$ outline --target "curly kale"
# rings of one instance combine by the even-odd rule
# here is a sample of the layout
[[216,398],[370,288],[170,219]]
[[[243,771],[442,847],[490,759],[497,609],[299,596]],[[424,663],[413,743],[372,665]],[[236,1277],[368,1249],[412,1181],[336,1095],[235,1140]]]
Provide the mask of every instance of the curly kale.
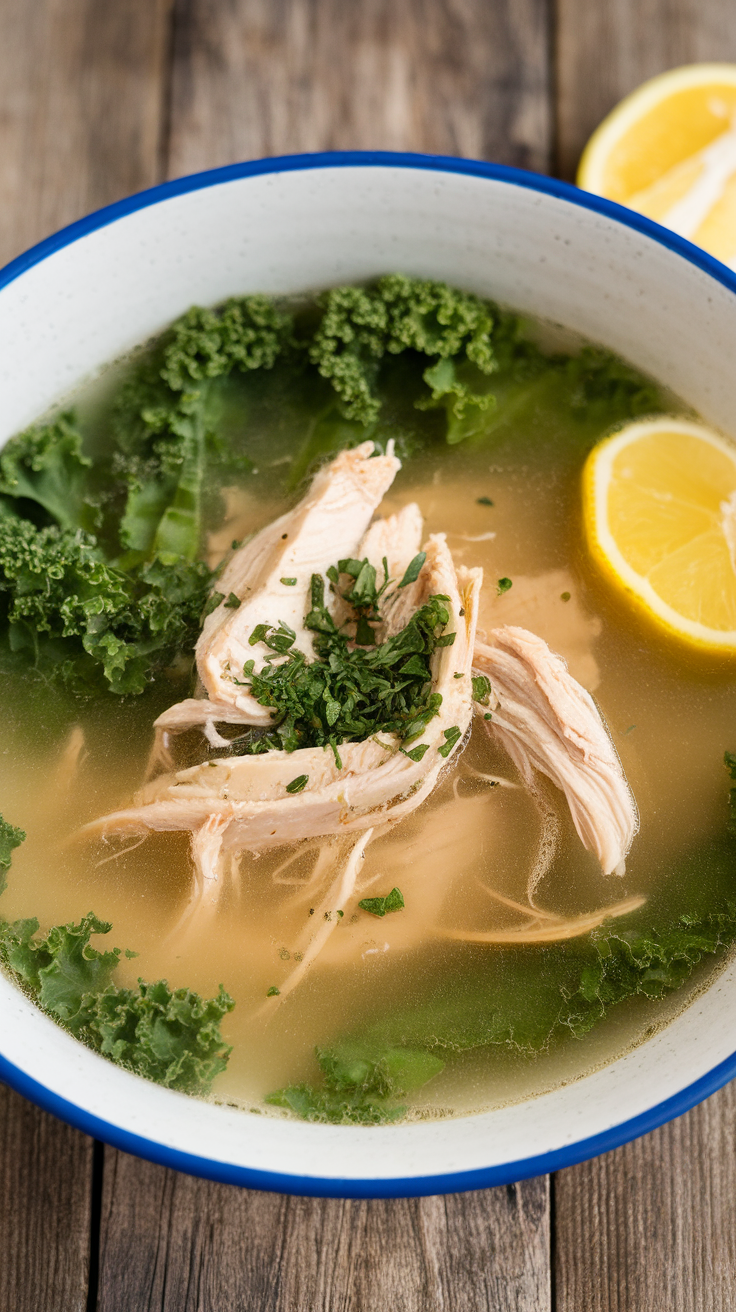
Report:
[[[36,918],[9,923],[0,919],[0,962],[38,1005],[88,1047],[138,1075],[186,1093],[206,1094],[215,1076],[225,1069],[231,1049],[223,1041],[219,1025],[235,1003],[221,986],[217,996],[208,1000],[186,988],[172,989],[164,979],[149,984],[140,979],[134,989],[114,984],[112,978],[122,956],[120,949],[100,951],[89,944],[92,934],[108,934],[112,926],[90,913],[78,923],[55,926],[42,936]],[[26,836],[0,818],[0,864],[3,874],[10,864],[10,853]],[[135,957],[129,950],[124,956]]]
[[393,274],[366,286],[333,288],[304,311],[262,295],[234,297],[215,309],[191,308],[138,358],[116,397],[110,432],[93,460],[69,412],[11,439],[0,455],[0,593],[5,595],[10,648],[31,655],[37,668],[78,688],[104,686],[116,693],[139,693],[174,657],[190,654],[212,576],[201,562],[203,526],[217,504],[217,487],[251,471],[252,460],[225,438],[223,388],[229,375],[263,373],[278,365],[315,410],[307,435],[291,466],[291,486],[296,486],[314,463],[372,434],[380,441],[393,436],[406,456],[426,439],[416,426],[417,409],[445,411],[439,428],[449,444],[487,435],[534,396],[534,388],[553,375],[573,415],[594,428],[660,407],[658,390],[615,356],[587,347],[577,357],[545,356],[529,338],[521,319],[478,297],[434,281]]
[[33,428],[9,440],[0,453],[0,505],[6,515],[21,515],[33,509],[34,505],[64,528],[93,530],[99,524],[100,510],[91,488],[90,473],[93,461],[83,453],[81,436],[75,426],[73,413],[65,412],[50,423]]
[[5,890],[7,872],[11,867],[13,850],[22,844],[26,838],[25,832],[19,828],[12,825],[6,821],[0,815],[0,894]]
[[[94,686],[95,671],[99,669],[113,693],[141,693],[156,670],[166,667],[181,650],[191,649],[198,633],[200,616],[211,582],[211,571],[201,562],[153,560],[128,573],[107,562],[93,534],[54,527],[37,528],[27,520],[0,519],[0,595],[5,597],[11,649],[25,650],[43,665],[45,637],[63,640],[53,654],[60,675],[73,684]],[[82,656],[92,658],[87,669]]]
[[379,362],[386,354],[397,355],[409,349],[436,361],[423,374],[435,400],[452,393],[460,405],[489,402],[474,395],[469,384],[459,377],[456,365],[469,362],[483,376],[499,368],[493,345],[493,326],[499,311],[477,296],[453,289],[443,283],[395,275],[384,276],[373,287],[337,287],[319,298],[324,314],[309,348],[309,358],[337,392],[344,416],[368,426],[378,418],[380,403],[375,387]]

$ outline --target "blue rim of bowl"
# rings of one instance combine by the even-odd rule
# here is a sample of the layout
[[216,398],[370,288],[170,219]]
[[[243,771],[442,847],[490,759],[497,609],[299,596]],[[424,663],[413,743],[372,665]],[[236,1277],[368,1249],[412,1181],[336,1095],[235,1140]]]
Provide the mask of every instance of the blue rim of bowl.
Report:
[[[297,1195],[345,1198],[393,1198],[451,1193],[496,1186],[556,1171],[611,1150],[657,1128],[688,1111],[736,1077],[736,1051],[705,1074],[669,1098],[642,1113],[600,1133],[543,1154],[468,1171],[385,1179],[342,1179],[264,1171],[186,1153],[122,1129],[83,1110],[47,1088],[0,1055],[0,1079],[30,1101],[83,1132],[129,1153],[188,1174],[239,1186]],[[508,166],[459,158],[405,153],[356,151],[290,155],[234,164],[159,184],[90,214],[55,233],[16,258],[0,271],[0,290],[51,255],[87,235],[137,211],[181,195],[249,177],[279,173],[341,167],[390,167],[456,174],[503,182],[558,198],[637,231],[686,259],[736,295],[736,273],[685,239],[627,208],[555,179]]]

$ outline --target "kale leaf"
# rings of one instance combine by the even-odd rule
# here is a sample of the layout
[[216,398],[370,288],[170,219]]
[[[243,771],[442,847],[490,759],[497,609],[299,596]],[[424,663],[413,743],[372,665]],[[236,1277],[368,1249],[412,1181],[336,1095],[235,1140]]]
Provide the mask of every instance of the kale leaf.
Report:
[[6,876],[12,862],[12,854],[15,848],[21,845],[26,840],[26,835],[23,830],[10,824],[0,815],[0,894],[4,891],[7,885]]
[[248,469],[250,461],[235,457],[217,437],[217,394],[212,385],[232,372],[270,368],[291,339],[292,318],[268,297],[256,295],[232,299],[216,310],[193,307],[179,319],[147,355],[122,388],[117,406],[115,426],[117,449],[113,465],[116,476],[126,485],[126,500],[120,528],[121,544],[137,558],[173,557],[195,560],[200,550],[203,492],[208,473]]
[[[34,918],[9,923],[0,919],[0,962],[39,1006],[84,1044],[121,1066],[158,1083],[187,1093],[206,1094],[214,1077],[225,1069],[231,1049],[224,1043],[219,1025],[235,1003],[221,986],[217,996],[208,1000],[186,988],[172,989],[164,979],[149,984],[140,979],[134,988],[119,986],[111,981],[122,955],[119,949],[100,951],[89,944],[92,934],[108,934],[113,926],[90,913],[79,922],[52,927],[46,935],[39,934],[39,922]],[[25,834],[0,818],[0,867],[3,877],[10,864],[12,850],[24,840]]]
[[291,1111],[304,1120],[321,1123],[346,1124],[386,1124],[401,1118],[406,1112],[406,1106],[392,1104],[398,1099],[427,1082],[444,1068],[444,1062],[432,1053],[401,1047],[372,1047],[368,1044],[346,1042],[333,1048],[315,1050],[324,1082],[323,1088],[314,1088],[306,1084],[289,1086],[267,1096],[266,1102]]
[[94,530],[100,520],[100,509],[91,490],[90,472],[93,461],[82,452],[82,440],[71,413],[66,411],[50,423],[30,429],[10,439],[0,453],[0,497],[12,499],[4,502],[5,513],[24,515],[24,503],[33,503],[44,512],[42,523],[57,522],[62,528]]
[[607,425],[620,422],[662,410],[662,398],[660,389],[630,366],[609,352],[596,347],[584,347],[580,352],[563,363],[571,389],[571,407],[578,417],[588,420],[598,420]]
[[[28,520],[0,518],[0,595],[5,597],[10,644],[13,651],[26,650],[37,662],[43,658],[43,635],[62,641],[59,673],[71,683],[93,686],[96,670],[100,668],[110,690],[118,694],[142,692],[154,672],[169,665],[178,652],[193,645],[212,576],[207,566],[200,562],[153,560],[128,573],[107,562],[93,534],[52,526],[38,529]],[[87,671],[82,656],[92,657]]]
[[470,384],[458,375],[455,359],[471,365],[481,377],[499,368],[492,341],[495,309],[475,295],[452,289],[443,283],[395,274],[381,278],[369,287],[339,287],[319,298],[324,313],[309,347],[309,358],[337,392],[345,418],[368,426],[377,420],[381,404],[375,387],[379,363],[386,354],[396,355],[409,349],[436,361],[426,369],[424,379],[431,391],[430,401],[452,395],[454,412],[461,415],[469,404],[491,405],[485,396],[477,397]]
[[[658,1001],[683,986],[703,959],[721,953],[736,942],[736,902],[733,895],[736,860],[735,832],[729,823],[723,836],[683,859],[672,880],[674,887],[663,901],[659,925],[648,903],[623,920],[605,923],[589,935],[551,945],[497,948],[491,957],[486,949],[464,948],[455,981],[432,984],[429,996],[414,1005],[396,1008],[357,1034],[316,1051],[323,1084],[314,1087],[304,1084],[277,1091],[268,1100],[308,1120],[351,1120],[373,1125],[401,1116],[405,1109],[393,1105],[397,1097],[423,1085],[443,1068],[443,1062],[470,1051],[502,1047],[519,1054],[536,1055],[564,1038],[581,1038],[616,1006],[636,997]],[[674,915],[668,906],[680,887],[687,888],[692,910]],[[725,762],[732,780],[736,782],[736,754],[726,753]],[[421,1059],[434,1058],[435,1065],[424,1067]]]

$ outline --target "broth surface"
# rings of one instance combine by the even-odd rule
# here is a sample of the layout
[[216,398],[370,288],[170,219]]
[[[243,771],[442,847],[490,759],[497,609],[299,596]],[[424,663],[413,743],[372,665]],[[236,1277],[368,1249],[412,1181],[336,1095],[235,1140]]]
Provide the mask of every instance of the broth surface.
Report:
[[[536,895],[540,908],[571,917],[642,893],[652,918],[700,903],[708,842],[724,829],[727,786],[722,761],[736,713],[736,684],[731,666],[688,653],[639,621],[594,575],[586,558],[580,519],[580,470],[592,442],[607,431],[605,418],[588,427],[572,422],[552,384],[543,380],[517,410],[501,407],[484,432],[455,447],[435,440],[406,462],[379,511],[386,515],[415,499],[425,518],[425,533],[445,531],[456,562],[484,567],[480,629],[517,623],[542,636],[595,696],[638,804],[642,824],[621,878],[604,875],[573,829],[563,798],[549,785],[532,796],[479,721],[432,796],[407,820],[368,848],[360,886],[383,894],[398,884],[406,910],[381,919],[353,910],[337,925],[324,952],[295,992],[264,1017],[263,1000],[285,977],[314,899],[318,843],[240,858],[217,906],[204,906],[183,934],[173,932],[188,895],[191,871],[187,834],[157,834],[139,843],[74,844],[77,827],[127,803],[144,778],[156,714],[190,691],[183,682],[163,678],[138,698],[80,699],[50,684],[11,673],[5,679],[0,781],[3,814],[29,833],[16,855],[1,911],[9,919],[36,915],[44,928],[94,911],[115,926],[109,940],[140,955],[119,965],[119,982],[163,978],[210,996],[222,982],[237,1004],[221,1028],[234,1051],[211,1096],[260,1111],[270,1090],[316,1077],[314,1048],[430,1003],[450,1006],[480,981],[489,1003],[545,964],[538,950],[462,944],[442,937],[442,929],[489,930],[519,924],[519,915],[491,894],[524,904],[530,873],[556,843]],[[719,966],[701,966],[685,987],[661,1002],[641,997],[617,1006],[587,1036],[558,1038],[539,1054],[501,1042],[464,1052],[461,1035],[445,1070],[407,1099],[412,1115],[466,1113],[521,1099],[581,1076],[622,1053],[667,1021]],[[221,422],[255,449],[256,469],[214,497],[206,551],[210,563],[293,504],[294,450],[314,419],[307,394],[281,401],[277,373],[263,384],[230,384],[223,390]],[[104,443],[109,390],[121,371],[116,367],[74,398],[91,448]],[[330,839],[326,861],[344,861],[350,846]],[[434,433],[436,415],[415,413],[418,430]],[[499,596],[495,581],[506,576],[513,586]]]

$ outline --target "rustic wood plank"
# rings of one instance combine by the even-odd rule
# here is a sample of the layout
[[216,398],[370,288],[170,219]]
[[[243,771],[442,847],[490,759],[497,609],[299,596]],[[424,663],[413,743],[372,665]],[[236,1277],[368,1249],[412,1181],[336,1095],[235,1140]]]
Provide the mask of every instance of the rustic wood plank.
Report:
[[426,151],[495,159],[537,169],[547,169],[550,155],[548,0],[389,0],[227,0],[177,0],[168,173],[173,176],[242,159],[294,152],[333,149],[385,149]]
[[162,117],[165,94],[171,0],[115,0],[114,5],[92,0],[35,0],[32,5],[0,0],[0,168],[0,264],[64,224],[93,209],[155,182],[160,170]]
[[736,1304],[736,1088],[733,1083],[692,1112],[640,1140],[586,1164],[566,1170],[555,1177],[556,1252],[555,1257],[557,1312],[673,1312],[733,1312]]
[[563,177],[572,178],[583,146],[598,123],[620,99],[646,79],[666,69],[690,62],[736,61],[736,7],[731,0],[619,0],[556,0],[556,169]]
[[92,1181],[92,1141],[31,1105],[5,1086],[0,1085],[0,1308],[5,1312],[82,1312],[86,1309],[90,1256],[91,1185]]
[[262,1312],[404,1312],[487,1312],[546,1312],[550,1307],[548,1186],[545,1178],[509,1187],[470,1194],[391,1202],[320,1200],[263,1194],[193,1179],[107,1149],[101,1230],[99,1312]]

